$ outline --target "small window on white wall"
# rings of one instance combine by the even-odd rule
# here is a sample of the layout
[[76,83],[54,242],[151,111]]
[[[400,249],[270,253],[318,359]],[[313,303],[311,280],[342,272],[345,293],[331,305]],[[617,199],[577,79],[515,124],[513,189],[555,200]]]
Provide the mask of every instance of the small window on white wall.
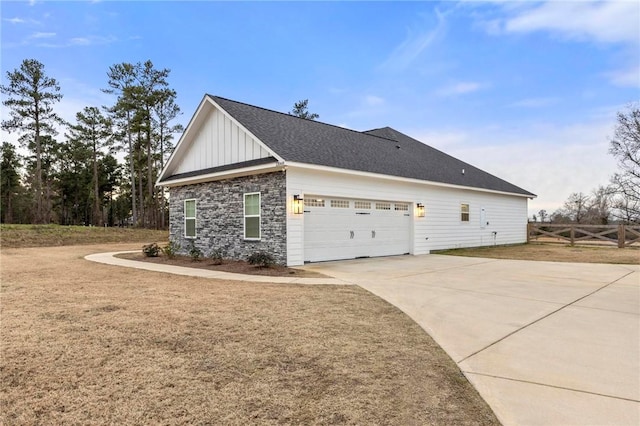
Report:
[[184,200],[184,211],[185,225],[184,229],[185,231],[184,235],[188,238],[196,238],[196,200]]
[[469,209],[469,204],[463,203],[462,202],[460,211],[461,213],[461,221],[464,222],[469,222],[470,218]]
[[260,192],[256,193],[248,193],[244,194],[244,239],[257,240],[261,238],[260,221],[261,220],[260,215],[261,211],[260,206]]

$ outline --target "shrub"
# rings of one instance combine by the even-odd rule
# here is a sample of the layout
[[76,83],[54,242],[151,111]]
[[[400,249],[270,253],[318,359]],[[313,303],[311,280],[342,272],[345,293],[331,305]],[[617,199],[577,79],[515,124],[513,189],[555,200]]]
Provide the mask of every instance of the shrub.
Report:
[[142,249],[142,250],[145,256],[148,257],[157,257],[161,249],[160,248],[156,243],[150,243],[152,244],[144,245]]
[[275,264],[275,259],[271,254],[264,252],[254,252],[247,259],[249,264],[254,265],[260,267],[269,267]]
[[201,250],[196,246],[194,241],[192,239],[191,244],[191,246],[188,253],[191,258],[192,261],[199,261],[203,255]]
[[209,257],[212,261],[213,266],[214,265],[221,265],[223,262],[224,257],[224,253],[222,249],[213,249],[209,255]]
[[172,241],[170,241],[167,245],[162,248],[163,253],[170,259],[173,259],[176,255],[180,249],[180,245]]

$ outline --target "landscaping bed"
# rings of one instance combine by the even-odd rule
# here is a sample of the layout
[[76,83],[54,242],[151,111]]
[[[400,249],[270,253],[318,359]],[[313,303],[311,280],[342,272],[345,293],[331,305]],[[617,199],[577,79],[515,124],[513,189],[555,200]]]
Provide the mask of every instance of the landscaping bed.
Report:
[[282,277],[319,278],[327,276],[317,272],[277,265],[272,265],[268,267],[263,267],[252,265],[245,261],[240,261],[225,259],[219,261],[215,261],[207,258],[201,258],[195,262],[191,257],[187,256],[175,255],[172,259],[162,253],[155,257],[147,257],[141,252],[137,253],[124,253],[116,256],[121,258],[145,262],[194,268],[212,270],[241,274]]

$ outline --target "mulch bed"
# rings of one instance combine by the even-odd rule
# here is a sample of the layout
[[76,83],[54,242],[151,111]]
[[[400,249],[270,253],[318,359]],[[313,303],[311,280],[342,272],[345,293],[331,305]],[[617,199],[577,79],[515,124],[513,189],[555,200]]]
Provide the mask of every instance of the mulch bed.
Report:
[[141,252],[139,253],[131,253],[121,254],[116,257],[125,259],[177,266],[220,271],[241,274],[280,277],[319,278],[327,277],[326,275],[316,272],[276,265],[268,267],[259,267],[252,265],[245,261],[240,261],[224,259],[221,264],[217,264],[210,259],[205,258],[198,261],[194,261],[188,256],[183,256],[177,255],[173,258],[169,258],[165,255],[160,255],[156,257],[147,257]]

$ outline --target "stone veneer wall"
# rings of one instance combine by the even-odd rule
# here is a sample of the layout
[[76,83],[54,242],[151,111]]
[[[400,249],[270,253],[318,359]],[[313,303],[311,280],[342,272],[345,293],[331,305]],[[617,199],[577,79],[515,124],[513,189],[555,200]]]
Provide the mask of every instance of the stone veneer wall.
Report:
[[[206,256],[216,249],[221,249],[225,258],[244,260],[251,254],[257,251],[262,251],[272,254],[279,264],[286,265],[286,186],[285,171],[242,177],[170,188],[169,210],[170,222],[170,240],[180,245],[180,254],[188,254],[192,241]],[[243,195],[250,192],[261,192],[261,240],[257,241],[244,240],[244,212]],[[188,199],[196,199],[196,239],[184,237],[184,201]]]

